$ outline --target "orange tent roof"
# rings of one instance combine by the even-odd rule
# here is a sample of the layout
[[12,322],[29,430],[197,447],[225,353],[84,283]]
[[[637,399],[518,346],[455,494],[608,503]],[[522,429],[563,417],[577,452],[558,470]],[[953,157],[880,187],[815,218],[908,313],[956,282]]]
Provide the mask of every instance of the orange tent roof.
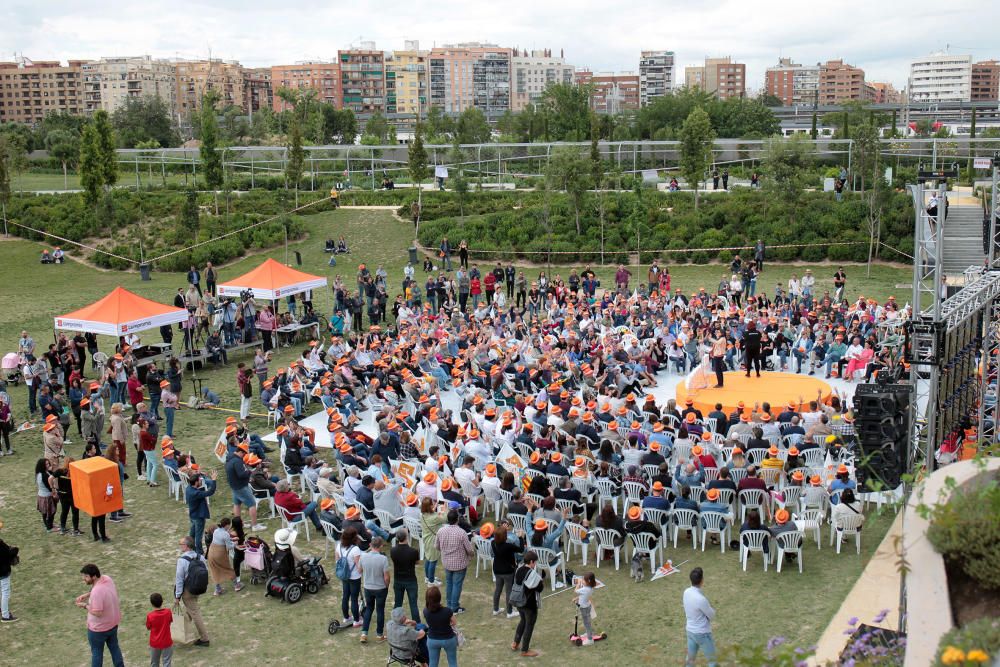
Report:
[[93,304],[53,319],[56,329],[81,331],[120,336],[124,334],[181,322],[188,318],[188,310],[166,305],[139,296],[119,286],[110,293]]
[[218,286],[218,296],[239,296],[241,292],[248,289],[253,291],[255,297],[267,300],[273,300],[281,297],[303,292],[328,285],[325,277],[309,274],[286,266],[268,257],[261,265],[245,274]]

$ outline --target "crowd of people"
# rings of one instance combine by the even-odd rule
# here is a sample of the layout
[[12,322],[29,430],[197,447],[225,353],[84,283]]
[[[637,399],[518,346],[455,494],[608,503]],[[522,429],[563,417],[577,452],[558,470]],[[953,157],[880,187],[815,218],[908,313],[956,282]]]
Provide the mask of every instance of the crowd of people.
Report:
[[[654,262],[640,282],[623,266],[604,290],[590,268],[530,280],[512,266],[481,270],[463,253],[454,275],[431,268],[422,292],[410,265],[387,320],[388,274],[361,266],[354,295],[338,278],[333,287],[337,307],[328,322],[328,338],[311,340],[283,366],[273,370],[269,322],[277,304],[241,303],[243,340],[262,334],[252,367],[239,364],[240,411],[219,424],[232,510],[213,524],[207,499],[218,492],[217,477],[173,443],[183,370],[175,358],[163,372],[154,365],[137,367],[132,341],[123,340],[104,365],[87,367],[97,341],[88,335],[60,338],[39,358],[26,331],[19,342],[29,389],[27,415],[41,417],[43,452],[35,471],[39,511],[46,531],[81,536],[69,478],[67,446],[74,419],[87,456],[104,456],[117,463],[124,485],[132,443],[138,480],[155,487],[163,474],[183,487],[191,531],[182,539],[175,596],[194,617],[200,646],[210,642],[187,576],[203,559],[217,595],[243,588],[239,573],[249,534],[265,530],[257,504],[273,502],[289,527],[273,540],[299,563],[306,559],[293,545],[306,524],[335,542],[344,624],[359,627],[365,644],[371,630],[401,655],[437,666],[442,652],[456,666],[464,576],[478,552],[489,556],[495,580],[493,615],[519,619],[510,647],[525,658],[538,655],[531,645],[547,578],[554,590],[574,586],[585,646],[595,641],[590,612],[596,588],[592,572],[567,581],[568,544],[622,546],[632,536],[676,531],[695,539],[713,512],[742,533],[764,529],[774,538],[793,527],[792,516],[809,509],[859,511],[853,474],[854,419],[845,398],[792,397],[781,407],[748,399],[732,412],[701,413],[691,401],[657,400],[650,392],[668,372],[682,374],[709,362],[722,385],[725,371],[794,367],[796,371],[852,378],[896,365],[898,360],[878,346],[882,324],[906,320],[908,311],[893,300],[845,299],[846,272],[835,275],[836,294],[818,289],[811,273],[776,286],[772,295],[757,287],[766,252],[760,243],[750,262],[737,257],[716,290],[684,290],[671,284],[669,269]],[[211,296],[215,281],[202,293],[200,272],[193,268],[183,302],[199,310]],[[273,417],[277,442],[270,445],[249,425],[254,404]],[[703,621],[689,625],[689,646],[710,652]],[[763,490],[768,501],[743,509],[740,493]],[[108,542],[104,517],[92,517],[92,538]],[[0,419],[13,423],[10,396],[0,391]],[[367,328],[359,325],[361,304],[378,313]],[[703,603],[686,593],[684,603],[710,618]],[[422,563],[425,594],[419,610],[417,566]],[[6,621],[10,586],[0,563]],[[106,518],[117,523],[131,516],[123,508]],[[325,415],[320,424],[306,425],[308,413]],[[390,587],[395,594],[388,620],[384,612]]]

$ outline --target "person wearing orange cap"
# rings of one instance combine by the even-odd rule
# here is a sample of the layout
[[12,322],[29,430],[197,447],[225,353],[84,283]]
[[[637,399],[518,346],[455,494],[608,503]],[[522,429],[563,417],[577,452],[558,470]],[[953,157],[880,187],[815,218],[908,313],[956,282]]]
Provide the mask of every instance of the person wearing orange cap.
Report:
[[625,529],[628,534],[639,535],[645,533],[654,535],[658,541],[661,535],[661,528],[644,518],[641,506],[634,505],[627,510],[626,515]]
[[649,443],[649,451],[643,454],[640,460],[641,466],[654,465],[658,466],[666,461],[666,459],[662,452],[663,452],[664,446],[659,439]]
[[561,477],[569,477],[569,469],[564,465],[563,456],[560,451],[554,451],[551,455],[545,471],[546,475],[555,475]]
[[844,490],[849,489],[853,491],[857,490],[857,484],[855,480],[850,478],[850,471],[846,464],[841,463],[837,466],[835,477],[831,482],[829,486],[830,500],[831,505],[835,505],[839,502],[840,496]]

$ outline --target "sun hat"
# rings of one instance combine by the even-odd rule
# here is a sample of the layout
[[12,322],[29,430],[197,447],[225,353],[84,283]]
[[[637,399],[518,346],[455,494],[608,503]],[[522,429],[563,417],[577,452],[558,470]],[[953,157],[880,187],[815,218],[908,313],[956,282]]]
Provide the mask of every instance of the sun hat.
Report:
[[641,517],[642,511],[640,507],[635,505],[628,509],[627,515],[630,520],[637,520]]
[[[297,532],[289,529],[283,528],[275,532],[274,539],[275,547],[280,548],[287,549],[293,546],[297,538]],[[356,510],[356,508],[350,508]]]

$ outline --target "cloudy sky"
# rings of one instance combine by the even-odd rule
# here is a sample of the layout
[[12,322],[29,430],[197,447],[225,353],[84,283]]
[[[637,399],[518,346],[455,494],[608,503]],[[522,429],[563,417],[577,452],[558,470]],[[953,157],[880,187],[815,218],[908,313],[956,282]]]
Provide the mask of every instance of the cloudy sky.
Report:
[[222,57],[254,67],[336,57],[336,50],[369,39],[386,51],[402,47],[405,39],[419,39],[422,48],[462,41],[487,41],[510,47],[563,49],[569,63],[599,70],[637,70],[640,49],[675,50],[679,72],[707,56],[729,55],[748,64],[748,86],[755,89],[762,87],[765,68],[783,54],[805,64],[839,57],[866,70],[868,80],[905,85],[910,58],[949,47],[952,53],[970,53],[974,59],[1000,58],[1000,41],[994,32],[1000,21],[1000,2],[993,0],[907,1],[840,0],[835,2],[806,2],[786,0],[733,1],[628,0],[620,3],[588,0],[499,1],[351,0],[280,2],[257,0],[145,0],[141,2],[42,0],[3,0],[0,4],[0,60],[10,60],[16,52],[34,60],[46,60],[148,54],[159,57]]

